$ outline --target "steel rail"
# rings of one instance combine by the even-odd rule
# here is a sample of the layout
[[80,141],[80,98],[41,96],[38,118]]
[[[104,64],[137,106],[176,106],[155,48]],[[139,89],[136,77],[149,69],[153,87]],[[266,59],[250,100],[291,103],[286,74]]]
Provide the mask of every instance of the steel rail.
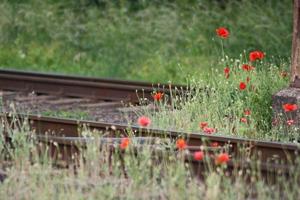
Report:
[[[195,160],[193,153],[197,150],[200,150],[194,146],[186,146],[184,151],[177,150],[173,148],[173,152],[169,146],[163,144],[163,140],[159,142],[158,138],[146,137],[137,137],[135,138],[130,138],[131,142],[130,147],[135,153],[133,154],[138,154],[139,150],[140,150],[146,147],[150,149],[152,153],[161,155],[165,153],[181,154],[184,158],[185,162],[189,163],[193,173],[198,176],[203,176],[204,171],[202,170],[205,168],[209,169],[209,167],[216,167],[219,166],[215,163],[213,158],[210,156],[215,153],[210,148],[202,149],[206,156],[203,160]],[[289,176],[293,174],[293,167],[288,164],[273,163],[265,162],[260,162],[254,161],[255,163],[253,165],[253,160],[245,160],[241,158],[237,159],[234,158],[226,163],[226,170],[230,172],[242,170],[243,174],[247,170],[256,170],[260,172],[263,177],[274,178],[279,175]],[[61,152],[61,154],[65,154],[66,147],[70,150],[73,146],[73,151],[69,153],[70,155],[63,155],[62,158],[71,157],[72,152],[73,153],[81,154],[79,148],[84,148],[86,144],[96,140],[93,138],[64,137],[48,136],[36,135],[36,139],[40,142],[51,144],[57,143],[54,148]],[[121,142],[122,138],[107,138],[98,138],[100,150],[104,144],[108,147],[109,151],[115,151],[118,147]],[[124,151],[125,150],[121,150],[121,156],[125,157]],[[112,154],[111,153],[108,159],[111,159]],[[53,152],[53,146],[52,149]]]
[[151,128],[143,128],[135,126],[130,126],[117,124],[78,120],[66,119],[33,115],[24,115],[10,116],[6,114],[2,114],[1,117],[4,122],[13,126],[14,122],[19,121],[29,120],[30,128],[37,133],[51,136],[68,137],[82,137],[82,131],[86,128],[103,137],[114,137],[122,135],[125,136],[153,137],[166,138],[175,140],[179,137],[186,138],[187,144],[190,146],[209,146],[211,143],[216,142],[221,146],[227,147],[228,150],[231,155],[238,158],[254,157],[262,161],[292,163],[299,157],[300,145],[289,143],[271,142],[249,139],[245,139],[234,137],[223,136],[218,134],[210,135],[202,133],[198,133],[168,130],[163,130]]
[[[93,137],[66,137],[39,135],[35,135],[36,139],[41,142],[56,143],[66,145],[75,145],[78,147],[85,147],[89,143],[97,141],[100,145],[111,145],[116,148],[120,143],[121,145],[122,138],[110,137],[104,138],[106,137],[97,138]],[[168,150],[171,148],[168,145],[162,146],[164,142],[171,142],[168,140],[162,140],[158,138],[152,137],[134,137],[130,138],[131,143],[129,144],[135,147],[143,147],[147,145],[151,147],[155,150],[155,148],[159,148],[159,150]],[[200,150],[206,152],[212,152],[221,148],[217,147],[207,147],[199,148],[199,146],[186,146],[184,151],[185,156],[188,161],[196,161],[192,153]],[[275,163],[260,163],[260,168],[261,166],[263,170],[267,171],[268,167],[272,168],[274,170],[282,170],[286,171],[290,169],[288,165]],[[241,161],[236,163],[232,161],[229,161],[229,166],[246,166],[250,169],[251,161]]]
[[[63,145],[67,145],[71,146],[74,145],[79,148],[81,147],[85,148],[88,144],[95,142],[94,143],[102,145],[110,145],[117,146],[122,143],[122,139],[125,137],[96,137],[92,136],[78,137],[72,137],[41,135],[34,135],[34,138],[38,140],[39,141],[47,143],[54,143]],[[166,145],[163,147],[171,149],[175,149],[175,147],[170,146],[171,142],[169,139],[153,137],[129,137],[131,138],[127,138],[135,145],[133,146],[141,146],[141,147],[146,145],[155,146]],[[217,151],[225,148],[218,146],[219,147],[201,146],[186,146],[188,147],[184,148],[190,152],[203,151],[211,151],[209,152]]]
[[175,93],[175,88],[182,90],[186,89],[186,86],[180,85],[173,85],[163,84],[155,86],[154,84],[143,82],[107,79],[93,78],[86,77],[51,74],[30,72],[0,69],[0,90],[9,90],[16,91],[31,92],[55,95],[63,96],[76,97],[95,99],[106,100],[110,101],[115,100],[119,101],[126,100],[137,104],[141,98],[151,98],[152,94],[154,90],[161,90],[165,93],[169,93],[172,89]]
[[[141,150],[146,147],[151,149],[151,155],[160,155],[156,159],[164,154],[169,155],[169,153],[175,154],[175,156],[181,155],[186,163],[189,163],[188,168],[191,170],[192,176],[202,179],[210,170],[214,170],[218,165],[211,156],[209,148],[204,150],[202,149],[206,156],[201,160],[195,160],[193,153],[198,149],[192,146],[187,146],[184,151],[170,151],[172,149],[160,142],[164,142],[163,140],[158,142],[158,138],[146,137],[138,137],[134,138],[131,138],[130,149],[133,150],[133,156],[138,154],[140,149]],[[76,161],[83,147],[85,146],[80,146],[97,140],[94,138],[84,137],[63,137],[39,135],[35,135],[32,139],[42,142],[45,146],[50,145],[50,148],[48,152],[52,159],[52,163],[57,166],[60,167],[76,166],[75,171],[77,167]],[[253,163],[252,161],[240,159],[235,161],[235,159],[227,162],[224,170],[232,175],[237,175],[237,173],[245,178],[250,182],[250,177],[254,174],[248,173],[251,171],[258,176],[263,178],[269,183],[273,183],[278,176],[288,177],[293,176],[294,170],[293,166],[287,164],[283,164],[263,162],[262,163],[258,162]],[[106,145],[109,152],[107,158],[111,169],[113,152],[118,149],[118,146],[121,142],[122,138],[112,138],[97,138],[100,149],[102,149],[102,145]],[[121,160],[121,167],[125,176],[128,177],[126,170],[126,165],[124,161],[125,151],[121,150],[116,152]],[[8,176],[6,172],[0,170],[0,182],[3,182]],[[43,147],[39,146],[41,152]]]
[[[101,145],[116,145],[121,144],[123,138],[121,137],[103,137],[97,138],[92,136],[80,137],[63,137],[59,136],[39,135],[34,135],[34,139],[35,137],[38,141],[47,142],[55,142],[60,144],[69,145],[75,145],[79,147],[84,147],[88,144],[94,142],[98,143]],[[160,143],[158,142],[162,142],[165,140],[160,140],[159,138],[151,137],[132,137],[134,138],[130,138],[131,143],[137,144],[140,145],[152,145]]]

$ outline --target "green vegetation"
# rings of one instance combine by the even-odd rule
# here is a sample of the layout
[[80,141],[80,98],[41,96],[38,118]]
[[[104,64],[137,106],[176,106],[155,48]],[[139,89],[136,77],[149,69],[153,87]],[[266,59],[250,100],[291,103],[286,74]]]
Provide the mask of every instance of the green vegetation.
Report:
[[[0,167],[5,168],[8,176],[4,182],[0,184],[0,194],[2,199],[75,199],[179,199],[206,199],[210,200],[223,199],[297,199],[299,195],[299,165],[295,165],[290,171],[292,175],[288,178],[279,173],[275,175],[274,184],[268,184],[266,179],[262,179],[259,171],[255,170],[255,161],[252,170],[243,171],[239,170],[234,171],[235,178],[230,177],[226,171],[225,165],[214,168],[208,168],[204,175],[205,179],[198,180],[195,175],[183,161],[183,152],[175,153],[173,143],[164,144],[171,147],[168,154],[165,150],[158,154],[154,154],[153,146],[145,144],[137,153],[133,151],[134,144],[130,143],[124,154],[124,161],[128,178],[124,178],[124,173],[118,153],[118,144],[112,158],[113,162],[112,168],[107,161],[108,155],[106,148],[99,151],[99,142],[95,141],[88,144],[86,149],[82,149],[82,153],[79,157],[77,167],[72,166],[64,169],[53,168],[53,161],[47,156],[47,152],[41,154],[42,144],[36,145],[33,132],[28,131],[28,124],[19,122],[21,129],[5,129],[11,137],[14,148],[4,141],[2,136],[0,140]],[[0,135],[3,136],[3,127],[1,126]],[[204,171],[200,164],[199,170]],[[244,178],[248,175],[249,179]]]
[[56,117],[63,118],[68,118],[83,119],[89,119],[89,117],[91,117],[88,112],[80,110],[75,110],[69,111],[63,110],[59,110],[51,111],[53,110],[49,110],[41,113],[41,115],[46,116]]
[[224,65],[217,63],[218,57],[221,53],[218,40],[215,35],[215,29],[221,26],[228,27],[231,33],[230,38],[224,42],[225,48],[230,47],[225,53],[230,57],[239,58],[240,52],[258,49],[267,53],[267,60],[275,64],[285,61],[288,67],[291,45],[292,21],[292,2],[288,0],[224,1],[220,3],[216,0],[166,0],[162,1],[126,0],[68,0],[64,1],[50,0],[43,1],[35,0],[5,0],[0,2],[0,66],[4,68],[13,68],[37,71],[45,71],[103,77],[111,77],[166,82],[170,80],[174,83],[185,83],[186,77],[190,75],[198,79],[213,68],[223,69]]
[[[143,114],[151,118],[153,127],[198,132],[205,132],[200,125],[201,122],[208,122],[208,127],[216,129],[217,134],[222,134],[249,138],[300,143],[299,130],[295,124],[297,119],[291,117],[290,113],[285,113],[282,108],[282,112],[275,125],[273,120],[272,95],[287,85],[289,77],[284,75],[285,63],[277,66],[273,64],[260,61],[253,62],[254,69],[248,71],[242,69],[242,63],[248,62],[242,58],[235,60],[227,58],[223,60],[224,65],[235,66],[230,68],[229,78],[226,78],[224,72],[217,69],[208,74],[206,79],[200,80],[191,78],[189,83],[190,87],[189,93],[185,94],[178,90],[177,95],[172,94],[172,98],[165,93],[163,100],[155,103],[158,108],[159,112],[148,112],[146,109]],[[246,87],[243,91],[240,87],[241,82],[245,83]],[[172,108],[168,104],[168,99],[172,99]],[[287,120],[296,120],[287,126]],[[250,112],[245,114],[245,111]]]

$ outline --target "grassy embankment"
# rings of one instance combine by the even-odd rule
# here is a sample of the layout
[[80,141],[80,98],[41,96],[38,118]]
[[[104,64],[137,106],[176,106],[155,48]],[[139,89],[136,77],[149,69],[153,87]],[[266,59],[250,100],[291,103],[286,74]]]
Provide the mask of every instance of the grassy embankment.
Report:
[[72,1],[38,1],[34,0],[20,1],[11,1],[5,0],[0,3],[0,66],[4,68],[12,68],[93,76],[100,77],[111,77],[162,82],[185,83],[188,76],[192,76],[199,80],[213,68],[224,68],[217,62],[221,55],[221,50],[218,46],[219,42],[214,36],[215,29],[220,26],[228,27],[234,37],[229,38],[225,45],[230,47],[230,51],[226,51],[229,57],[238,58],[241,52],[259,49],[267,53],[267,60],[275,64],[279,63],[281,59],[288,64],[290,55],[292,18],[292,4],[289,0],[279,1],[266,1],[262,0],[252,1],[228,1],[224,7],[216,1],[174,1],[170,3],[164,1],[156,2],[138,1],[134,4],[129,1],[122,1],[115,3],[104,0],[99,8],[92,0]]

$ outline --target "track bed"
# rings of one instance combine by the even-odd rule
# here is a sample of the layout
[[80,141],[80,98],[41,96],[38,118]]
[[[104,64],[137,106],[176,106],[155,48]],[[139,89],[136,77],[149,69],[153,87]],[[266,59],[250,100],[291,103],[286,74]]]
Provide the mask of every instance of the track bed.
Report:
[[[238,168],[249,168],[251,161],[255,160],[260,162],[261,169],[267,173],[280,171],[284,173],[288,171],[290,165],[294,164],[299,157],[299,145],[273,142],[267,142],[223,136],[217,134],[213,135],[147,128],[141,128],[135,124],[139,112],[143,109],[147,109],[152,112],[156,109],[151,105],[152,97],[154,91],[160,91],[167,95],[176,94],[180,92],[184,92],[187,87],[179,86],[158,86],[156,89],[152,84],[78,77],[62,76],[22,72],[0,70],[0,89],[2,92],[2,122],[9,127],[16,127],[15,119],[22,122],[27,121],[31,129],[36,134],[36,138],[45,144],[49,145],[56,155],[61,154],[59,157],[68,162],[72,161],[73,153],[78,154],[79,148],[74,144],[87,138],[81,134],[85,128],[93,132],[96,136],[101,138],[108,137],[118,138],[127,137],[150,137],[167,139],[174,141],[180,137],[186,139],[189,153],[205,149],[211,150],[212,147],[214,152],[226,152],[231,155],[232,160],[237,160],[238,164],[230,163],[231,169]],[[14,111],[15,108],[18,113],[15,117],[4,113]],[[200,163],[194,161],[189,158],[194,168]],[[138,103],[142,101],[147,101],[147,107],[142,106]],[[44,115],[57,115],[61,117],[48,117]],[[216,148],[211,146],[217,142]],[[67,149],[67,151],[61,151],[61,149]],[[70,117],[76,119],[65,119]]]

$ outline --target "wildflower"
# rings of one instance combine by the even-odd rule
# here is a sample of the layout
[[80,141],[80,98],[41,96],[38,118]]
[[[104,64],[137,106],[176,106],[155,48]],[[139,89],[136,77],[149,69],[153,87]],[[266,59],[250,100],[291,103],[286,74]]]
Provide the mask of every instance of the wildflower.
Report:
[[138,118],[138,124],[141,126],[146,127],[150,125],[151,124],[151,120],[147,117],[146,116],[142,116]]
[[180,150],[182,150],[186,148],[186,143],[184,139],[178,139],[176,142],[176,147]]
[[264,54],[262,51],[252,51],[252,53],[251,51],[249,55],[249,59],[252,63],[252,61],[259,60],[263,59],[265,55]]
[[246,116],[250,116],[251,114],[251,110],[249,109],[245,109],[244,112],[245,117]]
[[216,164],[220,164],[227,163],[230,159],[228,154],[226,153],[222,153],[218,155],[217,154],[215,162]]
[[291,126],[292,125],[294,124],[294,120],[290,119],[292,120],[287,120],[287,125]]
[[246,85],[247,86],[244,82],[240,82],[239,88],[241,89],[239,90],[243,90],[246,89]]
[[215,133],[217,131],[215,130],[217,129],[206,127],[203,129],[204,133],[209,134]]
[[123,151],[124,150],[129,146],[130,142],[129,138],[122,138],[121,140],[120,147]]
[[294,111],[298,109],[298,106],[296,104],[292,104],[286,103],[288,104],[284,104],[283,107],[284,111],[287,112]]
[[219,145],[219,143],[217,142],[213,142],[209,145],[212,147],[218,147]]
[[162,99],[163,95],[163,93],[159,92],[158,92],[153,95],[153,99],[156,101],[160,101]]
[[195,160],[199,161],[202,160],[203,160],[204,154],[202,151],[196,151],[198,152],[194,152],[193,156]]
[[255,67],[245,64],[243,64],[242,67],[243,70],[246,71],[250,71],[255,69]]
[[224,68],[224,70],[225,78],[228,79],[229,77],[230,69],[231,68],[228,67]]
[[199,125],[202,130],[209,125],[208,124],[207,122],[206,122],[200,122]]
[[246,118],[242,118],[239,120],[243,123],[247,123],[247,119]]
[[225,39],[229,36],[229,32],[228,29],[224,28],[226,27],[221,27],[217,29],[216,30],[216,34],[220,37],[224,39]]

